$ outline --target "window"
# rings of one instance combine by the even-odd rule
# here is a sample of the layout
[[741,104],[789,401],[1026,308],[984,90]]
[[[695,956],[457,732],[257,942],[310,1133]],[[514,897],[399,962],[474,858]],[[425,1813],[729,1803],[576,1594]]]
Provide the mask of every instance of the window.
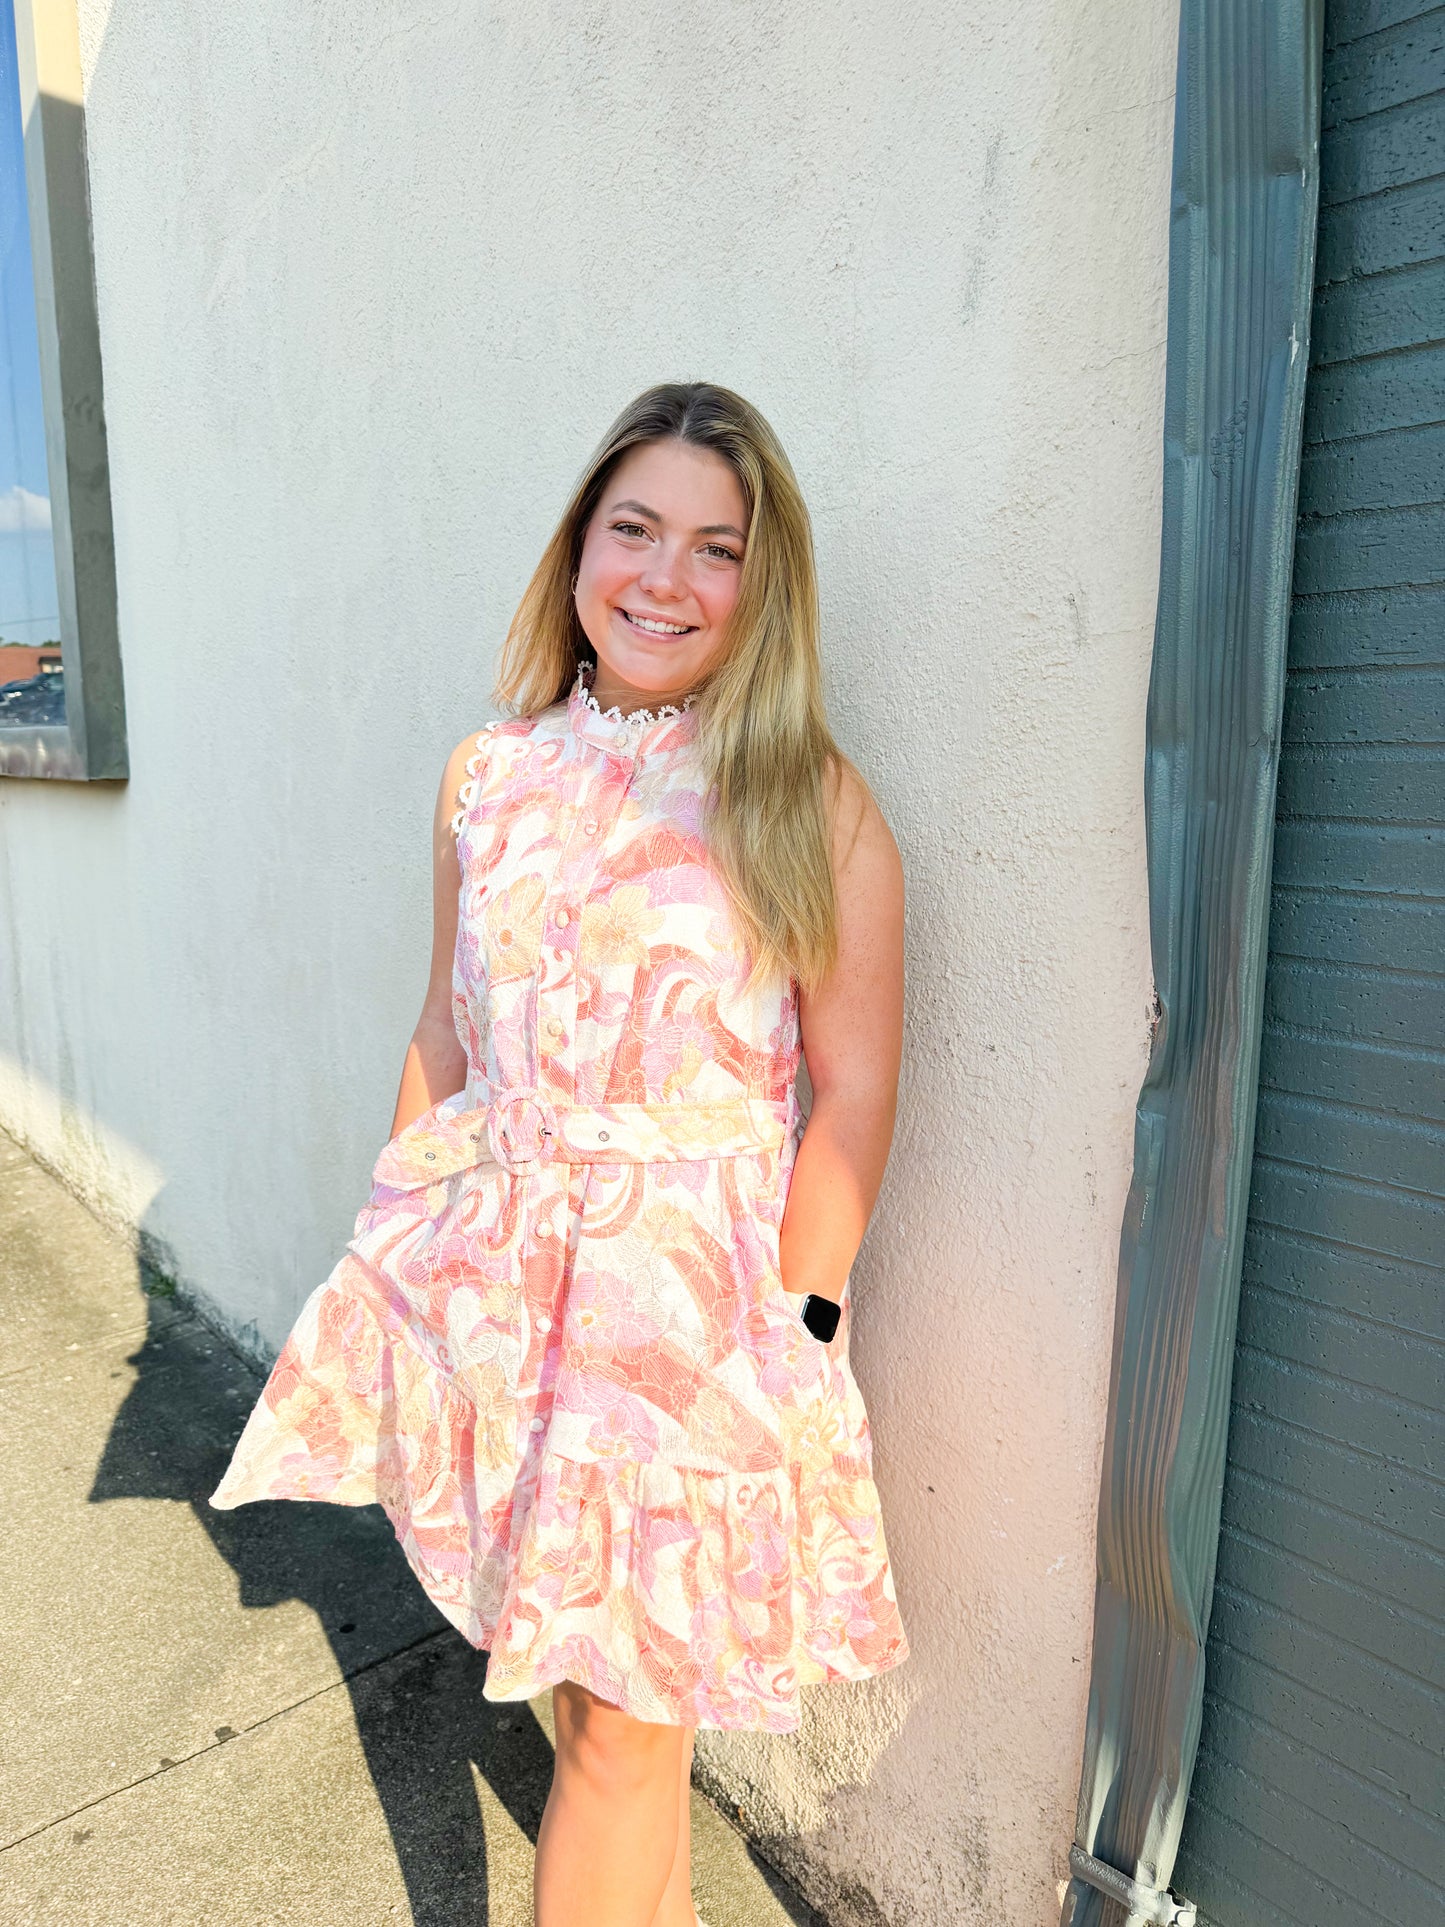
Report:
[[114,557],[93,267],[75,0],[0,0],[0,775],[88,780],[124,777],[128,772],[116,612]]

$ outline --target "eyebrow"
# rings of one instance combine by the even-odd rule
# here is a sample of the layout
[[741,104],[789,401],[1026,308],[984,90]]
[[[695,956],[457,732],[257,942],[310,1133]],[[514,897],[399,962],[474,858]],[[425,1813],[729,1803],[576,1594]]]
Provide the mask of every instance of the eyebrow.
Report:
[[[607,512],[612,513],[622,509],[630,509],[636,511],[655,522],[661,523],[664,519],[658,512],[635,500],[629,499],[613,503]],[[743,531],[730,524],[703,525],[695,532],[702,534],[730,534],[740,540],[746,539]]]

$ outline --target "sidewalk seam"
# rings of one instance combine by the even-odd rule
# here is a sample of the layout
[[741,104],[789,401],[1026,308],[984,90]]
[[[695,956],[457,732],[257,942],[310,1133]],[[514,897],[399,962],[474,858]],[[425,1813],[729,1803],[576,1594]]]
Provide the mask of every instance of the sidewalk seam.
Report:
[[[148,1317],[143,1323],[119,1328],[89,1342],[68,1347],[57,1353],[43,1354],[26,1363],[0,1370],[0,1385],[43,1368],[93,1354],[118,1340],[148,1336],[152,1328]],[[179,1313],[174,1321],[157,1329],[168,1332],[189,1324],[203,1323],[194,1312]]]
[[125,1793],[216,1751],[329,1694],[350,1686],[351,1682],[433,1642],[453,1636],[453,1629],[445,1627],[384,1655],[270,1713],[233,1732],[231,1738],[213,1741],[178,1759],[96,1796],[73,1809],[0,1844],[0,1855],[26,1843]]

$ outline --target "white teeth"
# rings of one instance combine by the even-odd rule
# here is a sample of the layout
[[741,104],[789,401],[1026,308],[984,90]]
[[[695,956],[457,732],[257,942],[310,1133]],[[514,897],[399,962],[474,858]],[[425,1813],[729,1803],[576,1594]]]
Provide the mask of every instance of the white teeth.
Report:
[[678,634],[687,633],[691,625],[668,624],[652,620],[624,611],[627,619],[635,625],[655,633],[664,634]]

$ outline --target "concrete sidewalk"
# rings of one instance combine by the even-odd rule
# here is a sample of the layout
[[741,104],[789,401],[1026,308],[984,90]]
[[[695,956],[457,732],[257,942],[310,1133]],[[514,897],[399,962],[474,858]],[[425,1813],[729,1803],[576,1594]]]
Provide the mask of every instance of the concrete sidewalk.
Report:
[[[391,1927],[527,1927],[533,1846],[551,1773],[550,1692],[523,1706],[483,1700],[484,1659],[443,1622],[412,1579],[381,1511],[273,1503],[214,1513],[206,1504],[259,1385],[254,1373],[183,1306],[143,1289],[132,1254],[0,1132],[0,1548],[0,1919],[19,1927]],[[702,1796],[693,1794],[695,1900],[709,1927],[823,1926]]]

